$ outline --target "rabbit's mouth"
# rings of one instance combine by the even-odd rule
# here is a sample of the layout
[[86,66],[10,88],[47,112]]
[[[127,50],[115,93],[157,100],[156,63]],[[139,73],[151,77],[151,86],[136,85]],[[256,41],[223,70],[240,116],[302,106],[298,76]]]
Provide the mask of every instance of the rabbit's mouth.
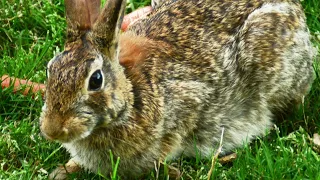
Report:
[[41,115],[40,120],[40,129],[42,134],[46,139],[63,143],[71,142],[83,139],[89,136],[94,128],[95,124],[89,118],[70,117],[67,119],[63,120],[59,118],[56,118],[56,116],[52,116],[51,118],[48,118],[44,111]]

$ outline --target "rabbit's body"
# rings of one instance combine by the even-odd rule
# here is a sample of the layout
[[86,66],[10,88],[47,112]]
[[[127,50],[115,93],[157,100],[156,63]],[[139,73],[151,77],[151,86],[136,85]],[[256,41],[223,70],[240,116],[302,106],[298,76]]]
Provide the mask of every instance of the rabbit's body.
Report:
[[[93,109],[92,119],[101,119],[89,128],[84,127],[68,137],[68,133],[63,137],[51,135],[58,132],[50,130],[49,123],[50,116],[46,107],[42,115],[42,119],[48,119],[47,123],[42,123],[42,131],[51,138],[61,140],[71,154],[72,160],[83,167],[92,171],[107,174],[112,170],[109,151],[110,149],[115,157],[121,157],[119,173],[125,176],[137,175],[153,168],[155,161],[178,157],[182,154],[195,157],[195,144],[203,157],[209,157],[218,145],[224,127],[223,146],[224,152],[228,152],[257,136],[261,136],[271,127],[274,114],[284,111],[295,103],[299,103],[310,87],[313,77],[312,60],[314,55],[302,9],[296,0],[263,1],[257,0],[227,1],[193,0],[187,1],[177,0],[162,6],[145,19],[139,21],[120,37],[120,61],[129,66],[125,70],[112,60],[106,68],[108,72],[104,78],[111,82],[102,93],[92,93],[82,92],[75,96],[73,105],[74,109]],[[51,90],[49,78],[47,94],[51,100],[47,100],[46,106],[52,102],[54,98],[50,91],[57,92],[52,85]],[[69,124],[73,121],[66,119],[61,127],[69,128],[69,132],[78,128]],[[96,56],[96,64],[106,63],[103,56]],[[87,41],[100,43],[87,34]],[[82,117],[77,111],[69,116]],[[49,69],[58,63],[51,62]],[[79,88],[85,83],[80,83]]]

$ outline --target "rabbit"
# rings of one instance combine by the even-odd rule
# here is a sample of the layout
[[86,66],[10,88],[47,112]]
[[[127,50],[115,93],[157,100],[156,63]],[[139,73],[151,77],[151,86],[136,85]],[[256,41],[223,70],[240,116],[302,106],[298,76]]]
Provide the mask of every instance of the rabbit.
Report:
[[126,4],[126,0],[108,0],[100,13],[100,0],[66,0],[67,28],[67,36],[64,51],[50,60],[47,66],[46,96],[40,117],[40,130],[47,139],[60,142],[72,156],[64,167],[60,166],[50,174],[50,178],[64,179],[68,173],[83,169],[108,176],[112,170],[110,152],[116,157],[120,157],[118,175],[124,179],[138,177],[152,170],[155,162],[175,159],[182,155],[190,158],[195,157],[197,152],[204,158],[211,158],[222,137],[223,154],[230,152],[257,137],[262,136],[272,127],[275,115],[299,104],[310,89],[314,78],[313,63],[315,52],[310,41],[310,35],[302,7],[297,0],[245,0],[233,1],[191,0],[187,1],[179,0],[170,1],[134,24],[125,32],[119,31]]

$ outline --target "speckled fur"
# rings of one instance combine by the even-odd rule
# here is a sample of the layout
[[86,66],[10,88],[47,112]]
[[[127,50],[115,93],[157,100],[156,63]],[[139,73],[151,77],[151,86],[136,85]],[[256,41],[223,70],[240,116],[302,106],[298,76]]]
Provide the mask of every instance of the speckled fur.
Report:
[[[66,50],[49,63],[49,77],[47,83],[46,102],[41,115],[41,130],[48,138],[60,141],[71,154],[72,160],[88,170],[107,174],[111,171],[109,149],[116,156],[121,157],[119,174],[125,177],[137,175],[153,168],[155,161],[177,157],[182,154],[191,157],[195,156],[195,143],[204,157],[209,156],[219,143],[222,127],[225,129],[223,140],[223,151],[228,152],[257,136],[262,136],[271,125],[274,114],[285,111],[293,105],[299,103],[309,89],[313,79],[312,63],[314,52],[309,39],[309,33],[301,6],[297,0],[241,0],[237,1],[219,0],[173,0],[162,5],[147,17],[137,22],[126,32],[121,35],[119,41],[120,48],[119,57],[124,67],[120,66],[118,59],[117,29],[115,35],[107,36],[114,32],[112,28],[104,35],[94,35],[103,32],[104,27],[99,24],[68,41]],[[87,92],[85,82],[90,76],[93,61],[102,62],[102,67],[106,81],[103,89],[96,92]],[[118,0],[108,0],[114,3]],[[115,21],[110,24],[120,24]]]

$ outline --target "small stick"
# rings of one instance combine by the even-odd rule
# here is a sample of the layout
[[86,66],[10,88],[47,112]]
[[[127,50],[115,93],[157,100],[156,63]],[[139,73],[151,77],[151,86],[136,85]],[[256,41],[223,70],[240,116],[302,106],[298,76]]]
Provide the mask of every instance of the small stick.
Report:
[[222,127],[222,130],[220,142],[219,146],[215,154],[212,159],[211,166],[211,167],[208,173],[208,180],[210,180],[212,173],[214,169],[216,160],[217,160],[219,155],[222,151],[222,144],[224,132],[224,127]]
[[11,84],[13,84],[13,92],[16,92],[20,90],[25,87],[24,91],[22,93],[23,95],[27,95],[29,92],[34,93],[41,91],[42,96],[43,95],[45,91],[45,86],[46,85],[33,82],[27,80],[23,80],[18,78],[10,77],[7,75],[3,75],[1,78],[1,85],[2,89],[4,89],[10,87]]

